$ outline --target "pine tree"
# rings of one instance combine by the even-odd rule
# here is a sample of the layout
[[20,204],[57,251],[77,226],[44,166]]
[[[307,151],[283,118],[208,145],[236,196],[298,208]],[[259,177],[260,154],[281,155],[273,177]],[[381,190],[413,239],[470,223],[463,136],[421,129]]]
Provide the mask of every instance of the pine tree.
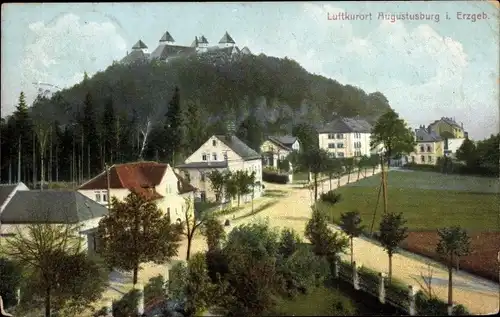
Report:
[[[32,133],[32,127],[27,104],[25,98],[24,92],[21,92],[19,98],[18,104],[13,114],[13,119],[14,128],[13,126],[16,142],[16,149],[18,158],[17,167],[17,180],[19,183],[22,179],[21,171],[23,167],[23,162],[25,162],[31,155]],[[24,179],[26,180],[27,175],[24,175]]]
[[172,157],[172,164],[174,164],[175,156],[178,155],[182,148],[182,143],[184,135],[183,131],[184,123],[182,110],[181,106],[179,89],[180,88],[176,87],[172,98],[169,103],[169,106],[166,114],[165,127],[167,148],[171,150],[170,156]]
[[198,149],[205,140],[206,135],[205,126],[202,121],[201,109],[199,104],[191,101],[187,103],[186,124],[186,144],[189,148],[189,152],[191,153]]
[[94,172],[99,171],[103,168],[100,165],[100,159],[98,153],[98,137],[97,133],[95,115],[93,102],[90,93],[87,93],[85,98],[84,105],[82,123],[84,134],[85,143],[84,149],[86,156],[83,161],[87,162],[87,176],[90,180]]
[[102,118],[102,128],[101,128],[103,135],[102,141],[104,161],[112,164],[112,163],[116,157],[116,147],[118,142],[117,137],[117,122],[114,111],[113,103],[111,98],[109,98],[105,105],[105,107]]

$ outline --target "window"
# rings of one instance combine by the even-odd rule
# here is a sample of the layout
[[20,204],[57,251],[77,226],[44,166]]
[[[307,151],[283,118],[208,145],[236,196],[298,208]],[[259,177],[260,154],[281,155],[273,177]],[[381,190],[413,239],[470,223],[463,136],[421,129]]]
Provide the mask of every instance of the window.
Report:
[[100,192],[96,192],[95,194],[95,198],[96,202],[101,202],[101,194]]
[[343,134],[337,134],[336,137],[338,139],[343,139]]
[[200,180],[204,182],[205,180],[205,175],[202,171],[200,174]]
[[214,140],[213,139],[212,144],[214,147],[217,146],[217,142],[218,141]]
[[328,139],[335,139],[335,134],[328,134]]
[[433,163],[433,157],[432,156],[428,156],[428,161],[429,163]]
[[226,162],[228,160],[228,156],[227,153],[225,153],[224,152],[223,157]]
[[342,143],[337,143],[337,148],[344,148],[344,144]]
[[102,198],[103,202],[107,202],[108,201],[107,197],[107,193],[103,193],[102,196]]
[[431,146],[427,145],[427,152],[431,152]]
[[358,139],[361,138],[361,134],[359,133],[354,133],[354,137]]
[[205,161],[207,161],[207,155],[205,154],[202,155],[202,160]]
[[354,144],[354,148],[361,148],[361,142],[355,142]]
[[201,191],[200,193],[201,201],[205,202],[206,200],[206,193],[205,191]]
[[424,146],[420,146],[420,152],[424,152]]
[[421,162],[424,163],[425,163],[425,156],[422,155],[421,158]]
[[357,156],[361,156],[361,151],[358,151],[358,150],[354,152],[354,155]]
[[335,148],[335,143],[329,143],[328,146],[328,148],[332,149]]
[[415,163],[415,156],[411,156],[411,159],[412,163]]
[[213,161],[217,161],[217,153],[213,153],[212,155],[212,159]]
[[340,157],[344,157],[344,153],[342,152],[337,152],[337,156]]

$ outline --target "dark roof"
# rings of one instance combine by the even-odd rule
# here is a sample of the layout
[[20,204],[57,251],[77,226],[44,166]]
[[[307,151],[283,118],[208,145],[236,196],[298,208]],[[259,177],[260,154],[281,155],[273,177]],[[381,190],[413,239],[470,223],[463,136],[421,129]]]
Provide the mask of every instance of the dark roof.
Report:
[[362,119],[346,118],[337,118],[331,122],[322,127],[323,128],[318,129],[318,133],[370,133],[373,127],[366,121]]
[[224,44],[228,43],[235,44],[235,42],[232,38],[228,33],[227,30],[224,35],[219,42],[219,44]]
[[201,42],[199,43],[208,44],[208,41],[202,34],[201,38]]
[[148,60],[149,54],[147,54],[140,50],[135,50],[130,53],[121,60],[121,63],[126,64],[132,63],[138,61],[144,61]]
[[415,129],[415,134],[417,142],[435,142],[440,141],[443,139],[438,135],[432,131],[429,132],[426,128],[418,128],[420,129]]
[[268,140],[274,143],[279,146],[291,151],[293,143],[297,140],[297,138],[293,136],[270,136],[269,135]]
[[248,47],[245,46],[242,50],[241,48],[241,53],[249,55],[252,54]]
[[443,117],[441,119],[437,120],[430,124],[430,126],[434,125],[439,122],[444,122],[452,126],[462,129],[462,128],[453,118]]
[[70,224],[101,217],[107,214],[107,208],[80,193],[72,191],[46,190],[42,191],[39,190],[35,191],[18,191],[9,202],[0,216],[0,222],[4,224],[21,224],[44,223]]
[[197,47],[200,42],[199,42],[197,37],[195,35],[195,38],[192,44],[191,43],[191,47]]
[[176,45],[172,45],[160,44],[151,54],[151,58],[153,59],[157,58],[162,59],[166,59],[166,58],[180,55],[184,54],[195,53],[196,51],[195,47],[180,46]]
[[0,184],[0,206],[4,204],[8,197],[14,190],[17,186],[17,184]]
[[226,145],[244,160],[249,160],[256,159],[262,157],[256,151],[252,149],[237,137],[233,135],[229,136],[223,135],[215,135],[218,139]]
[[175,42],[173,38],[167,30],[163,35],[160,40],[160,42]]
[[209,162],[211,161],[203,161],[199,162],[194,162],[183,164],[176,166],[176,168],[183,168],[190,169],[188,168],[198,169],[219,168],[227,168],[228,166],[227,161],[215,161]]
[[146,44],[140,40],[131,48],[134,49],[146,49],[148,48]]

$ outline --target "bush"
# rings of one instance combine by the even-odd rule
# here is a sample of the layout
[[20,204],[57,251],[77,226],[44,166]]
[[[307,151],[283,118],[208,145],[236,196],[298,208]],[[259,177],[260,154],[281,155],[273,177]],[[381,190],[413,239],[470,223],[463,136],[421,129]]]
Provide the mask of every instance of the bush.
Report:
[[360,282],[361,286],[367,288],[367,291],[371,293],[378,294],[379,286],[379,276],[378,272],[375,271],[363,266],[358,271],[358,275]]
[[133,317],[138,316],[137,305],[138,307],[138,302],[140,294],[138,290],[134,289],[124,295],[120,300],[113,302],[113,317]]
[[418,291],[416,295],[415,302],[416,309],[418,315],[435,316],[447,316],[447,303],[434,297],[429,299],[422,291]]
[[462,305],[460,304],[453,307],[453,311],[452,314],[454,316],[464,316],[471,315],[471,313]]
[[277,172],[266,170],[265,169],[262,173],[262,177],[263,181],[271,183],[283,184],[287,184],[289,180],[289,178],[287,174],[281,174]]
[[331,190],[329,191],[320,195],[320,200],[322,201],[333,205],[338,203],[341,199],[341,194],[339,194]]
[[158,275],[158,276],[150,278],[148,283],[144,286],[144,302],[147,304],[154,300],[158,298],[165,298],[166,296],[165,280],[163,276],[162,275]]
[[409,303],[409,290],[408,286],[399,281],[398,281],[393,278],[390,283],[386,279],[385,288],[385,293],[387,298],[400,305],[404,307],[407,307]]
[[429,171],[440,171],[440,167],[439,165],[421,164],[411,163],[409,163],[405,165],[405,168],[412,170]]
[[4,307],[6,309],[15,305],[18,299],[17,298],[16,290],[21,286],[22,271],[19,265],[13,261],[9,260],[5,258],[0,258],[0,296],[2,296]]

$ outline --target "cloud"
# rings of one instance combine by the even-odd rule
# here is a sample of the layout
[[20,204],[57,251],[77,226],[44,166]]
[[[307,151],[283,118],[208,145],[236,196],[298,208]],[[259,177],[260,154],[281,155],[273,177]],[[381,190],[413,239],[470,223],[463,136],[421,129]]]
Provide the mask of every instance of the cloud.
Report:
[[275,56],[287,55],[295,59],[309,71],[333,78],[344,84],[356,85],[368,92],[381,91],[387,96],[393,108],[413,126],[425,124],[443,116],[456,117],[458,121],[462,121],[473,137],[486,137],[485,126],[477,126],[476,120],[488,126],[498,126],[498,119],[494,115],[484,114],[480,119],[475,116],[470,116],[471,109],[478,105],[487,108],[492,99],[477,95],[485,91],[485,87],[491,87],[492,91],[498,92],[498,88],[492,88],[489,76],[482,78],[470,73],[476,68],[472,67],[463,46],[459,41],[441,35],[429,25],[424,23],[412,28],[402,21],[371,21],[373,29],[363,35],[355,34],[352,23],[362,23],[347,21],[328,21],[327,13],[345,12],[344,10],[327,5],[307,3],[303,5],[303,14],[287,25],[292,31],[307,25],[309,38],[281,38],[283,49],[279,52],[263,48],[264,52],[272,51]]
[[101,23],[82,20],[79,16],[70,13],[62,15],[50,23],[46,24],[42,20],[29,25],[32,41],[25,47],[24,54],[20,65],[24,90],[28,92],[28,96],[35,93],[35,89],[31,86],[33,82],[44,82],[56,85],[60,87],[68,87],[81,81],[85,71],[90,75],[109,66],[113,61],[122,57],[126,48],[126,43],[113,22],[107,21]]

